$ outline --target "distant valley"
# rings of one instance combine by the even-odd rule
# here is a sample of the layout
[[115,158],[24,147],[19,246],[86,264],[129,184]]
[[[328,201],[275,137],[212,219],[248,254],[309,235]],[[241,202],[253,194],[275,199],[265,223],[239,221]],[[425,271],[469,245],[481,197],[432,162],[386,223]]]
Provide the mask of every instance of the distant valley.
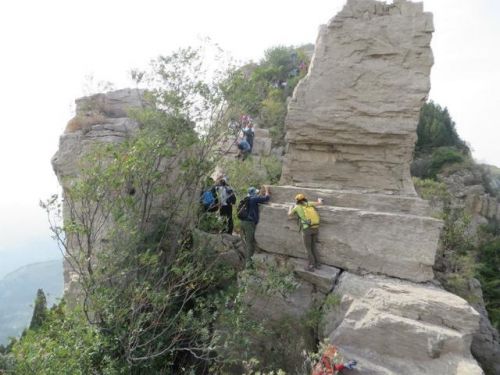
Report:
[[22,267],[4,276],[0,281],[0,344],[6,344],[10,336],[19,336],[22,332],[29,324],[31,319],[36,292],[39,288],[43,289],[47,297],[48,306],[53,305],[57,300],[61,298],[63,293],[63,271],[62,260],[53,260],[49,261],[31,264]]

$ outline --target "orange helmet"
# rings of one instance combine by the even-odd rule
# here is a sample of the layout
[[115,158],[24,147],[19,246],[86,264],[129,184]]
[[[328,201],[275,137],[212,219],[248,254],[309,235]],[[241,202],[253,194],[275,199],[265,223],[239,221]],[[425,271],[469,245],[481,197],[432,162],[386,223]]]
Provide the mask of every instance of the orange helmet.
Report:
[[295,200],[298,202],[302,201],[306,199],[305,195],[301,193],[300,193],[295,196]]

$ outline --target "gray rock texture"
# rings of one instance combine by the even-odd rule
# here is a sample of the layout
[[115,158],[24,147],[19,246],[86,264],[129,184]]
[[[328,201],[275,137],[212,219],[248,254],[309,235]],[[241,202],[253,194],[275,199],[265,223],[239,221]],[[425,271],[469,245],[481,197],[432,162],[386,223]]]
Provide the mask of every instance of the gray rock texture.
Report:
[[[126,116],[128,110],[142,107],[141,91],[133,89],[125,89],[103,94],[98,94],[90,97],[86,97],[76,100],[76,118],[79,125],[82,118],[84,126],[78,126],[72,128],[60,137],[58,150],[52,159],[52,166],[62,188],[63,192],[75,182],[81,174],[84,159],[95,149],[96,145],[109,143],[114,144],[122,142],[133,135],[139,128],[139,124]],[[76,300],[79,296],[78,275],[66,259],[64,265],[65,295]],[[112,229],[112,224],[105,212],[99,212],[95,220],[95,227],[100,229],[94,233],[95,237],[96,250],[99,250],[99,245],[105,243],[107,232]],[[80,248],[76,243],[76,239],[69,235],[67,245],[70,252]],[[71,210],[66,199],[63,208],[64,221],[71,219]],[[90,117],[92,121],[85,121]]]
[[428,94],[430,87],[430,71],[433,61],[430,43],[433,30],[432,14],[422,12],[422,4],[405,1],[397,1],[389,5],[371,0],[350,0],[339,14],[320,30],[308,76],[298,84],[290,104],[285,124],[288,147],[285,159],[281,183],[290,185],[411,195],[415,195],[409,168],[416,139],[416,127],[420,109]]
[[341,348],[344,355],[348,358],[355,358],[359,361],[358,374],[459,374],[463,375],[484,374],[470,353],[471,336],[478,328],[479,315],[464,299],[432,286],[425,286],[388,278],[370,276],[364,277],[343,273],[334,292],[342,296],[342,302],[328,311],[324,316],[323,329],[324,335]]
[[[398,202],[407,203],[400,198],[388,196],[379,200],[379,196],[364,195],[363,199],[359,198],[360,194],[333,192],[324,189],[320,192],[325,204],[318,208],[321,218],[321,225],[317,247],[320,261],[325,264],[361,273],[378,273],[419,282],[431,280],[433,276],[433,268],[442,221],[428,217],[412,214],[412,205],[418,214],[426,208],[424,201],[411,202],[404,213],[397,211]],[[303,246],[297,220],[287,218],[287,211],[292,203],[296,192],[295,188],[280,187],[275,189],[277,193],[272,199],[272,203],[261,207],[260,221],[256,233],[257,244],[263,251],[307,259],[307,255]],[[307,191],[310,200],[316,200],[315,191]],[[387,212],[381,207],[391,208],[394,212]],[[336,202],[342,202],[343,207],[336,206]],[[349,207],[350,198],[354,207]]]
[[[298,192],[304,193],[311,202],[323,197],[324,205],[318,208],[321,218],[317,250],[325,271],[333,277],[333,291],[328,291],[332,281],[322,276],[324,286],[304,271],[294,273],[301,286],[297,291],[302,303],[292,298],[288,303],[295,316],[305,315],[312,306],[319,307],[323,317],[317,328],[317,340],[328,338],[346,358],[356,358],[360,364],[353,374],[414,374],[471,375],[484,373],[470,353],[472,337],[478,331],[480,316],[466,301],[435,286],[433,270],[442,221],[431,217],[433,211],[427,202],[417,198],[410,175],[410,166],[416,138],[416,128],[420,109],[429,92],[429,75],[433,61],[430,43],[433,28],[431,15],[423,12],[422,4],[399,0],[390,5],[372,0],[348,0],[343,10],[321,29],[308,75],[297,86],[285,121],[287,146],[281,183],[287,186],[273,187],[271,203],[262,206],[255,239],[262,251],[303,262],[307,259],[296,220],[287,219],[287,211]],[[258,316],[278,316],[288,309],[284,301],[264,299],[253,305]],[[329,272],[329,267],[342,269],[340,277]],[[297,339],[306,341],[297,329]],[[322,269],[313,273],[320,277]],[[341,301],[332,305],[328,301]]]

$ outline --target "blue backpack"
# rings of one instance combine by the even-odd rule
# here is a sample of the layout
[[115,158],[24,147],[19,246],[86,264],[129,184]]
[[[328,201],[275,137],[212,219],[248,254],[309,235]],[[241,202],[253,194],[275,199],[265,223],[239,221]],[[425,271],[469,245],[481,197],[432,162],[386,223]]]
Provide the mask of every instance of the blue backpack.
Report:
[[203,205],[207,207],[208,207],[212,206],[215,202],[215,199],[211,190],[212,189],[205,191],[202,195],[201,200]]

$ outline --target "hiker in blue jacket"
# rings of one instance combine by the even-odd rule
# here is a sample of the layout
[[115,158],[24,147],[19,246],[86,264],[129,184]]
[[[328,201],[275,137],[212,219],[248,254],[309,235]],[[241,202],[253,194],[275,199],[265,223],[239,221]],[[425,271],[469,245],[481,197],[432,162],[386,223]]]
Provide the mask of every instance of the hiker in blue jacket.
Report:
[[246,254],[245,258],[247,266],[251,265],[251,258],[255,251],[255,234],[256,226],[259,221],[259,209],[258,205],[270,201],[270,192],[268,186],[264,186],[264,196],[258,195],[259,191],[254,187],[250,187],[248,190],[246,209],[246,218],[240,218],[240,226],[243,236],[242,236],[246,249]]

